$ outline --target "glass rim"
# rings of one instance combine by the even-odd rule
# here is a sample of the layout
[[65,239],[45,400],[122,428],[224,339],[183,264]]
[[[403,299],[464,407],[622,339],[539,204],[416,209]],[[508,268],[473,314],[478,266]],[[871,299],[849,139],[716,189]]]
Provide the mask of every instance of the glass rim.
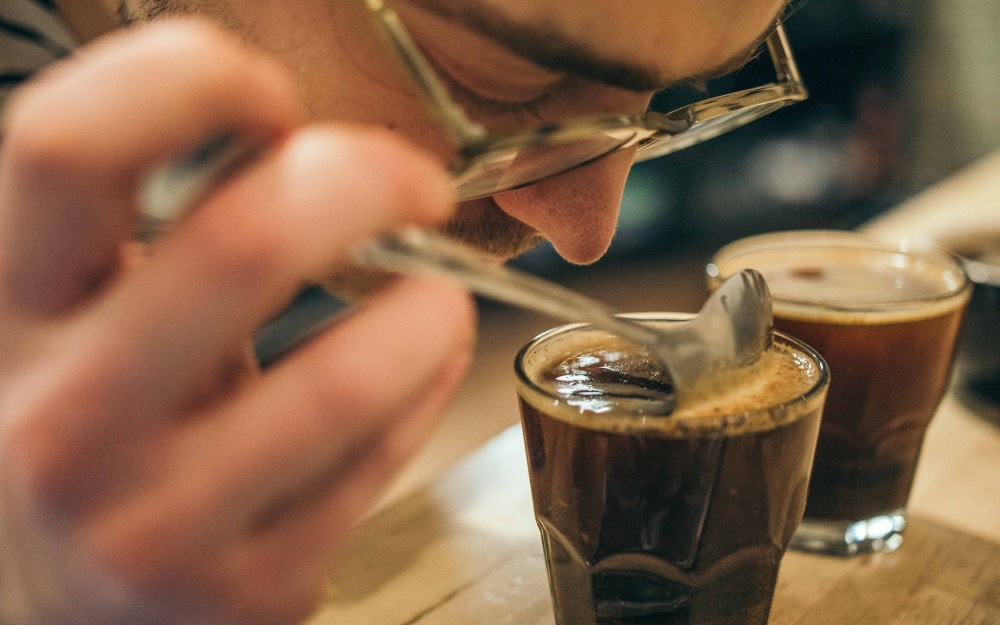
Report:
[[821,230],[797,230],[759,234],[737,240],[724,246],[714,253],[705,270],[711,286],[749,264],[739,262],[722,272],[727,260],[741,258],[761,252],[774,252],[784,250],[812,251],[817,252],[855,249],[866,252],[905,257],[910,263],[920,260],[934,263],[942,272],[950,271],[958,278],[958,282],[933,295],[878,301],[860,299],[832,302],[819,299],[807,299],[779,296],[771,293],[774,302],[804,314],[810,311],[826,311],[835,313],[883,315],[889,317],[905,312],[922,310],[930,306],[940,306],[942,311],[951,309],[946,304],[960,305],[960,300],[969,298],[973,284],[960,257],[944,248],[905,249],[855,231]]
[[[679,420],[685,423],[675,428],[656,428],[652,424],[662,424],[670,421],[672,415],[652,416],[631,410],[615,414],[613,418],[616,422],[643,430],[649,429],[664,437],[677,436],[720,435],[725,436],[730,428],[738,427],[748,420],[784,413],[820,400],[826,391],[830,380],[829,366],[819,352],[804,342],[792,336],[772,329],[772,337],[780,344],[787,345],[805,354],[817,371],[816,381],[804,391],[793,396],[771,404],[736,413]],[[521,388],[558,405],[566,407],[572,406],[565,398],[535,382],[526,372],[524,363],[529,353],[547,341],[570,332],[593,330],[604,332],[588,323],[572,323],[553,327],[536,335],[518,350],[514,363],[518,394],[522,401],[531,402],[522,396]],[[635,320],[649,322],[682,322],[695,316],[691,313],[649,312],[634,312],[615,315]],[[598,413],[575,407],[578,414],[589,415],[598,420],[606,418]],[[654,400],[636,400],[640,402]]]

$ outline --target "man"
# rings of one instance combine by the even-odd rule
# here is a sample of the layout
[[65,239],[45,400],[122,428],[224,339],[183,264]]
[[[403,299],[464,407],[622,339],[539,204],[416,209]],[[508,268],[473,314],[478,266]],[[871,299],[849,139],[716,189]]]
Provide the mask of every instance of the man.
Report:
[[[370,296],[351,316],[262,372],[253,366],[246,351],[255,328],[284,306],[301,283],[322,280],[354,292],[366,290],[345,267],[359,242],[405,223],[436,225],[501,262],[547,237],[568,261],[587,264],[601,256],[612,237],[620,195],[636,147],[627,147],[560,175],[455,206],[444,166],[456,157],[453,144],[377,31],[370,6],[354,0],[127,0],[120,12],[135,28],[96,41],[18,91],[6,111],[0,160],[0,577],[0,622],[12,625],[119,623],[295,623],[313,608],[330,564],[349,530],[394,471],[419,445],[457,386],[470,356],[474,314],[467,294],[446,280],[402,279]],[[655,90],[729,69],[750,57],[784,6],[782,0],[590,0],[398,0],[392,6],[457,103],[492,134],[605,113],[641,114]],[[142,182],[149,171],[219,136],[236,136],[268,147],[144,251],[132,243]]]

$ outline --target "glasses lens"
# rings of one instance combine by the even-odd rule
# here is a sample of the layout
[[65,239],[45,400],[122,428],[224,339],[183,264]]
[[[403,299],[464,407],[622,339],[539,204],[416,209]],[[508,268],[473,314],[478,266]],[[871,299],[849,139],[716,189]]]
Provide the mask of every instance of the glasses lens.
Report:
[[563,137],[552,135],[539,135],[527,137],[521,141],[512,141],[510,146],[494,145],[480,153],[471,155],[463,166],[454,175],[454,186],[460,200],[474,199],[521,187],[589,163],[619,149],[630,142],[636,136],[636,130],[627,128],[589,133],[583,136]]

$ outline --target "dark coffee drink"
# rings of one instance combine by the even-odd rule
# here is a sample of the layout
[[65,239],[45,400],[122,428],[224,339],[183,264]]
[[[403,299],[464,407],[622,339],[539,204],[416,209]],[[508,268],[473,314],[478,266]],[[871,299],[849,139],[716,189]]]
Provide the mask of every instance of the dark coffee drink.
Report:
[[[803,525],[794,546],[847,554],[867,550],[888,550],[899,546],[908,500],[925,432],[948,386],[956,340],[968,294],[967,281],[956,259],[941,255],[903,253],[852,234],[795,232],[747,239],[722,250],[714,260],[721,276],[749,266],[763,273],[774,298],[775,327],[806,342],[822,354],[831,368],[831,383],[818,442]],[[852,534],[859,536],[860,545],[852,542]]]
[[602,332],[585,327],[545,334],[524,349],[518,360],[519,390],[535,512],[543,539],[557,623],[563,625],[766,624],[780,561],[801,517],[827,377],[822,361],[809,349],[783,337],[755,366],[734,379],[724,380],[673,412],[670,381],[640,349]]
[[777,306],[775,318],[776,328],[802,339],[822,353],[833,373],[811,480],[806,517],[839,520],[860,520],[906,507],[925,432],[946,389],[962,311],[958,304],[925,318],[894,319],[890,316],[877,322],[840,313],[808,318],[789,316]]

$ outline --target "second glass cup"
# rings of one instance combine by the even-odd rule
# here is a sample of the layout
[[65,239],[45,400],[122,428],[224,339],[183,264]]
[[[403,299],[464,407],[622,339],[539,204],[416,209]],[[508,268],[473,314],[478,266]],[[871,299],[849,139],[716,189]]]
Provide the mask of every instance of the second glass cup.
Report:
[[819,436],[804,518],[791,545],[796,549],[842,555],[895,550],[902,541],[907,504],[925,432],[947,388],[962,315],[969,298],[970,284],[958,260],[946,253],[908,253],[849,231],[790,231],[747,238],[722,248],[707,267],[711,288],[736,271],[751,267],[763,273],[772,292],[776,328],[806,342],[822,354],[831,369],[831,383]]

